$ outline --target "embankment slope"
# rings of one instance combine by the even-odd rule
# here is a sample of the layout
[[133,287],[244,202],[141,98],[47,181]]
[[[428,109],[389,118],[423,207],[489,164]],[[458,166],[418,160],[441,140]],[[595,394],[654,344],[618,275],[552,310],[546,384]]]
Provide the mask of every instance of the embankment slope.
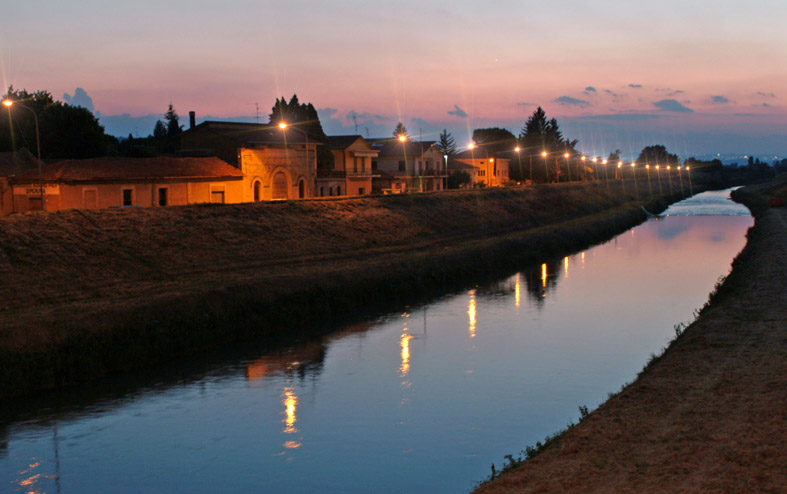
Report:
[[535,458],[477,489],[478,493],[652,492],[721,493],[784,492],[787,485],[787,328],[787,208],[766,208],[769,197],[787,197],[787,176],[768,184],[746,188],[736,195],[756,213],[755,225],[749,232],[747,245],[733,263],[733,270],[694,323],[670,347],[663,356],[645,369],[638,379],[566,432]]
[[49,387],[95,378],[109,372],[147,365],[240,338],[281,333],[373,306],[389,307],[459,285],[484,274],[608,238],[644,219],[640,204],[656,212],[680,196],[637,198],[630,184],[611,182],[340,199],[136,209],[47,212],[12,216],[0,220],[0,398],[39,387]]

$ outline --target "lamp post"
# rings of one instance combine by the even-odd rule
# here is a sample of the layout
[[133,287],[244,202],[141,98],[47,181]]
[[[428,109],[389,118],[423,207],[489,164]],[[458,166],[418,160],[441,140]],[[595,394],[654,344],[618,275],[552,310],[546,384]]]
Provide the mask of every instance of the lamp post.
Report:
[[547,160],[548,153],[546,151],[542,151],[541,155],[544,159],[545,169],[545,183],[549,183],[548,165]]
[[586,181],[587,181],[587,175],[585,165],[587,158],[585,155],[582,155],[580,159],[581,159],[582,172],[583,180]]
[[638,194],[638,189],[636,173],[636,162],[632,162],[631,164],[633,176],[633,179],[635,187],[635,196],[638,200],[639,199]]
[[687,177],[688,179],[690,190],[690,195],[693,195],[693,190],[690,173],[690,166],[686,166]]
[[682,179],[682,175],[681,171],[682,169],[680,165],[677,166],[679,178],[681,190],[681,197],[684,193],[684,191]]
[[657,181],[659,188],[659,196],[663,195],[662,194],[662,185],[660,179],[660,165],[658,164],[654,167],[656,168],[657,176]]
[[521,157],[521,149],[518,145],[513,150],[517,153],[519,166],[519,172],[520,181],[522,178],[522,174],[523,174],[522,170]]
[[672,188],[671,175],[671,165],[667,165],[667,169],[668,181],[670,192],[670,196],[672,196],[673,192]]
[[567,181],[569,182],[571,181],[570,164],[570,159],[569,161],[570,156],[568,152],[564,153],[564,157],[566,160],[567,165],[568,179]]
[[650,165],[648,164],[647,163],[645,167],[647,171],[647,175],[649,190],[649,196],[652,196],[652,188],[650,178]]
[[312,197],[314,196],[313,190],[313,186],[312,182],[314,182],[316,178],[316,172],[312,173],[310,160],[309,157],[309,138],[307,133],[303,130],[296,127],[291,126],[285,122],[281,121],[278,126],[281,130],[285,132],[285,138],[287,129],[292,129],[303,134],[306,140],[305,158],[306,162],[307,173],[309,174],[309,196]]
[[18,105],[18,106],[26,109],[32,113],[34,117],[36,136],[37,153],[38,163],[39,178],[41,206],[42,210],[45,210],[45,203],[41,156],[39,124],[37,113],[31,108],[23,104],[9,99],[6,99],[1,103],[10,110],[13,106]]

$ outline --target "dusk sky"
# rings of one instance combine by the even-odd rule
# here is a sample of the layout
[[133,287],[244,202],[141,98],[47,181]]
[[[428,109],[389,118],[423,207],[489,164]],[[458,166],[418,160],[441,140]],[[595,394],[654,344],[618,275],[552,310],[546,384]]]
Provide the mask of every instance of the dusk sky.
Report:
[[538,104],[559,121],[567,137],[579,139],[582,152],[602,155],[620,147],[626,155],[638,153],[643,145],[661,143],[682,156],[716,153],[787,154],[787,29],[787,3],[782,0],[629,2],[527,1],[381,2],[346,0],[326,2],[310,0],[162,1],[28,1],[5,4],[0,33],[0,69],[5,87],[50,91],[55,98],[93,107],[110,133],[148,135],[171,101],[182,117],[193,109],[200,118],[254,118],[257,102],[264,123],[276,97],[296,95],[316,106],[328,134],[355,133],[352,115],[357,115],[358,133],[374,137],[390,135],[398,120],[404,122],[412,134],[434,139],[441,128],[448,128],[462,145],[475,127],[500,126],[517,133]]

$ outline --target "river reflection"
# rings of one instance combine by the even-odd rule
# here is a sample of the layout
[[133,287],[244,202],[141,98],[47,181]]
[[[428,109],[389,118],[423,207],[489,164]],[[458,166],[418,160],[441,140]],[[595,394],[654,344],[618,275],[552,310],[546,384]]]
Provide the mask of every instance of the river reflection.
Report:
[[494,283],[486,283],[405,311],[346,328],[323,338],[273,352],[248,350],[192,369],[176,368],[132,384],[120,378],[62,392],[5,403],[0,416],[0,490],[15,492],[211,492],[227,490],[271,492],[464,492],[489,473],[489,465],[577,419],[579,405],[596,406],[605,396],[636,376],[650,353],[657,352],[673,334],[673,325],[689,321],[742,246],[751,217],[669,216],[642,225],[585,252],[545,262]]

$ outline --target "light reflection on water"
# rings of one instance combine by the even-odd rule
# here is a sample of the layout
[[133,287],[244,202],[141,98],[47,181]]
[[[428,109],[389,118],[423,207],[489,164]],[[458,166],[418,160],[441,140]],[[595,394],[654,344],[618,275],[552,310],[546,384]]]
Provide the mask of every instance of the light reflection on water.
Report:
[[498,282],[479,286],[419,307],[348,328],[329,337],[274,354],[233,362],[213,370],[80,408],[64,399],[63,412],[32,411],[0,424],[0,492],[210,492],[229,490],[276,492],[464,492],[489,473],[489,465],[577,419],[579,404],[593,407],[636,375],[650,353],[657,352],[672,337],[674,324],[689,321],[742,246],[751,217],[690,217],[670,214],[584,252],[547,262]]

